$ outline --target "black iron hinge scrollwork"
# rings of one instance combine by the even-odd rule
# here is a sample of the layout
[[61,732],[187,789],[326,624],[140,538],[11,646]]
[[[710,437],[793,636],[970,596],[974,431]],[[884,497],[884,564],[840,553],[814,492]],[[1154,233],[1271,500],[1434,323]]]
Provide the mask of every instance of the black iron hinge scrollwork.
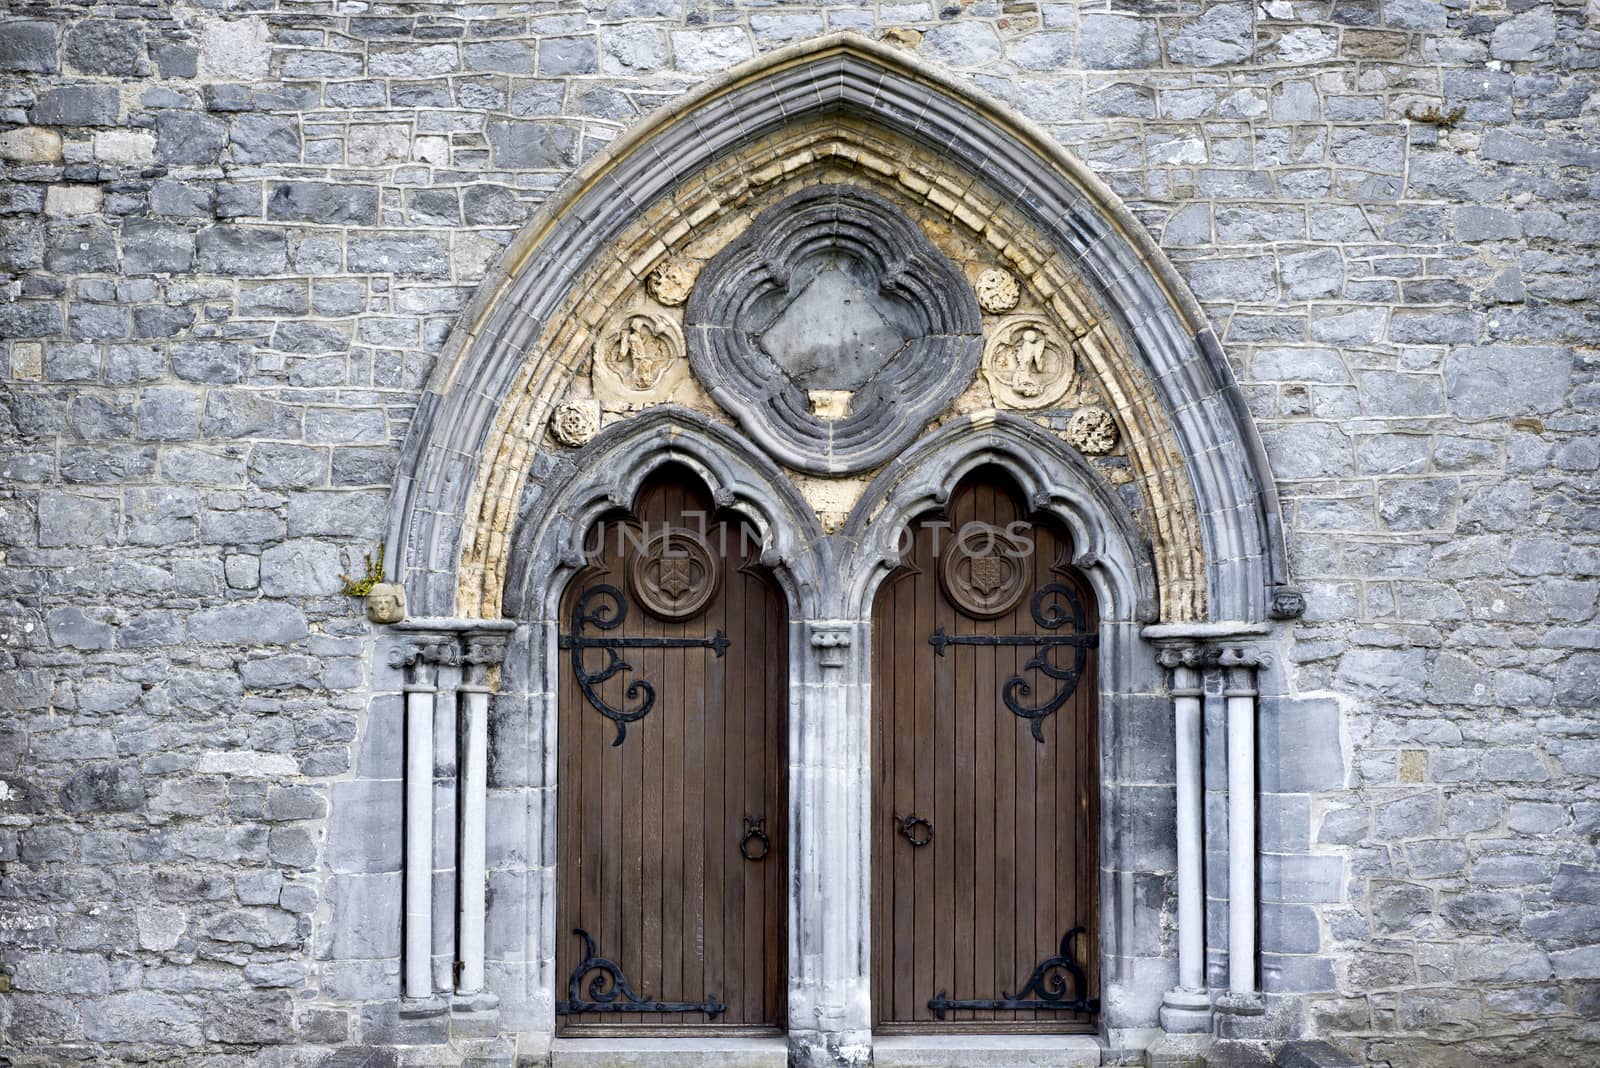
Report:
[[1075,940],[1086,932],[1081,925],[1066,932],[1061,941],[1058,954],[1039,963],[1023,988],[1015,996],[1003,993],[1000,999],[982,1000],[954,1000],[947,998],[943,989],[927,1005],[941,1021],[950,1010],[1040,1010],[1082,1013],[1098,1013],[1100,1006],[1099,998],[1085,998],[1086,977],[1073,952]]
[[[655,705],[656,693],[652,683],[642,679],[631,680],[626,687],[626,700],[640,703],[631,709],[610,704],[601,697],[596,687],[620,672],[632,670],[632,666],[618,651],[624,649],[708,648],[720,659],[731,643],[719,628],[711,638],[612,637],[583,634],[585,627],[591,626],[603,632],[613,631],[625,621],[628,611],[627,600],[619,588],[609,584],[599,584],[583,592],[573,611],[571,634],[559,636],[559,648],[570,651],[574,676],[586,700],[603,715],[615,722],[617,732],[611,746],[620,746],[624,741],[627,724],[645,718]],[[606,664],[591,672],[584,664],[584,652],[591,649],[605,650]]]
[[[1061,583],[1051,583],[1035,591],[1030,602],[1030,613],[1036,623],[1048,633],[1029,635],[948,635],[940,625],[929,639],[937,655],[942,656],[950,645],[1032,647],[1037,651],[1024,665],[1024,670],[1037,670],[1058,683],[1057,691],[1047,700],[1037,705],[1024,702],[1034,691],[1022,675],[1011,676],[1003,685],[1002,698],[1008,709],[1018,717],[1031,722],[1031,731],[1036,741],[1043,744],[1043,721],[1062,707],[1075,690],[1086,665],[1088,649],[1098,647],[1098,635],[1085,633],[1086,617],[1081,601],[1071,588]],[[1062,666],[1053,659],[1054,651],[1061,648],[1073,649],[1071,666]],[[1056,633],[1070,625],[1065,633]]]
[[[696,1003],[651,1001],[635,993],[615,962],[598,955],[594,940],[586,930],[578,928],[573,931],[585,944],[585,956],[569,976],[567,998],[557,1002],[556,1009],[557,1014],[604,1013],[630,1012],[635,1013],[705,1013],[712,1020],[727,1008],[716,996],[709,996],[705,1001]],[[595,973],[589,980],[585,999],[583,985],[584,976]]]

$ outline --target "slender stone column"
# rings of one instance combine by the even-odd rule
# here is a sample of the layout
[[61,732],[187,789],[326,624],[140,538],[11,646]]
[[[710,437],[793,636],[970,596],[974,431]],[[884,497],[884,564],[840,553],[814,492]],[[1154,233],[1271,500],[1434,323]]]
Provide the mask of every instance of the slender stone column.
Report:
[[789,1037],[791,1064],[799,1068],[870,1064],[871,1056],[869,961],[870,891],[868,880],[869,747],[865,657],[871,654],[868,625],[831,620],[793,623],[791,649],[802,665],[800,686],[791,696],[790,794],[791,882],[796,891],[790,921]]
[[1210,1029],[1211,1005],[1205,979],[1205,924],[1202,765],[1202,663],[1200,651],[1192,646],[1165,649],[1157,656],[1160,663],[1172,671],[1171,689],[1175,728],[1179,970],[1178,985],[1164,995],[1160,1015],[1162,1027],[1169,1032],[1198,1032]]
[[405,731],[406,737],[404,834],[405,853],[403,878],[404,912],[402,959],[403,994],[407,1000],[426,1001],[435,995],[431,966],[432,942],[434,808],[433,804],[434,720],[439,665],[456,662],[456,647],[453,639],[434,639],[415,642],[396,649],[391,656],[391,666],[405,668]]
[[467,674],[460,688],[459,777],[458,946],[455,991],[458,997],[478,1002],[484,998],[485,957],[488,714],[491,692],[489,673],[504,660],[506,639],[503,634],[469,635],[464,656]]
[[1229,998],[1250,1001],[1256,997],[1257,872],[1256,671],[1264,662],[1262,655],[1250,649],[1223,648],[1216,661],[1225,672],[1227,721],[1229,852]]

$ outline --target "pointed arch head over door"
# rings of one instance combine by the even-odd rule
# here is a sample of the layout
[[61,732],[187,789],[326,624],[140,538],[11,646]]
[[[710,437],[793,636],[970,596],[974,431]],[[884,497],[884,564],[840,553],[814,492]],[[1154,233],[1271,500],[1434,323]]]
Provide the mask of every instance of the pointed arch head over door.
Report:
[[[703,311],[711,296],[692,293],[695,277],[738,237],[732,226],[810,186],[841,181],[867,191],[966,253],[961,266],[987,314],[982,373],[944,417],[961,417],[991,406],[1035,408],[1062,395],[1026,379],[1049,367],[1060,387],[1076,366],[1083,452],[1108,452],[1107,478],[1132,488],[1157,575],[1156,615],[1167,621],[1260,620],[1287,576],[1275,492],[1258,438],[1212,329],[1159,247],[1108,189],[1032,124],[900,51],[853,35],[834,35],[769,54],[735,70],[633,130],[586,167],[524,228],[459,325],[416,410],[393,495],[386,554],[417,615],[499,616],[522,492],[545,450],[583,441],[586,426],[704,388],[702,408],[751,426],[738,403],[717,397],[718,383],[692,381],[684,354],[684,303]],[[874,403],[868,383],[858,399],[845,390],[822,389],[785,409],[790,426],[845,428],[852,403]],[[970,297],[945,332],[970,338]],[[571,393],[574,372],[592,366],[593,393]],[[971,367],[975,340],[956,343],[957,365]],[[778,448],[776,459],[806,469]]]

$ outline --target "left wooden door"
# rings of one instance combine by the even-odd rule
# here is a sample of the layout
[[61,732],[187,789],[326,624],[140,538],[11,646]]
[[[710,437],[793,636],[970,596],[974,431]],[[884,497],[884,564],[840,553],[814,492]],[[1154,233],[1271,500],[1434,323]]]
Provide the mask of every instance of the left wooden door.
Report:
[[786,983],[787,787],[787,617],[782,592],[759,564],[760,540],[739,518],[720,514],[691,472],[670,467],[644,486],[631,512],[599,522],[588,538],[589,562],[565,593],[561,630],[559,705],[559,855],[557,955],[558,1033],[568,1036],[667,1033],[759,1033],[782,1029]]

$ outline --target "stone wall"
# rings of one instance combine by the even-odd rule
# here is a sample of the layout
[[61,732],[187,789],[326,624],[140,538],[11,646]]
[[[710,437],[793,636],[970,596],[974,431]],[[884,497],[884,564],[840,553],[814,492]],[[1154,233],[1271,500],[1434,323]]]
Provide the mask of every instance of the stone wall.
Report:
[[370,627],[338,585],[374,549],[409,410],[459,310],[535,204],[639,116],[756,52],[839,28],[884,35],[1034,118],[1110,183],[1148,224],[1212,315],[1255,408],[1283,494],[1294,576],[1309,597],[1283,681],[1302,700],[1264,711],[1263,738],[1304,749],[1262,829],[1266,987],[1307,992],[1305,1026],[1382,1065],[1581,1062],[1600,1040],[1600,863],[1600,688],[1596,278],[1600,9],[1575,3],[1287,2],[1102,7],[1025,3],[695,6],[671,0],[543,7],[404,5],[344,14],[263,0],[250,5],[9,6],[0,34],[0,261],[6,386],[0,411],[0,703],[0,950],[12,993],[0,1000],[0,1048],[24,1064],[169,1053],[226,1064],[315,1063],[331,1044],[403,1041],[407,1025],[359,1003],[393,994],[393,929],[353,922],[367,853],[328,831],[329,798],[362,765],[387,767],[393,736],[367,731]]

